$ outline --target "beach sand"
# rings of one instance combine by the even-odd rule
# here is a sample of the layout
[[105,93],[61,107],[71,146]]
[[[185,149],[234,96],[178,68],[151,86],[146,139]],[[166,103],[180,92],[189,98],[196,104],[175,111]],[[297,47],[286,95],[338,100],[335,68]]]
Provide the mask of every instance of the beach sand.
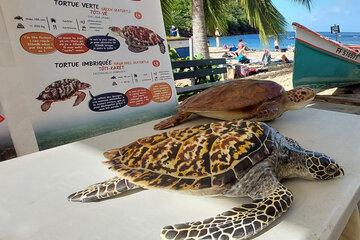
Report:
[[[254,79],[271,80],[276,82],[283,86],[286,90],[293,89],[292,80],[293,64],[275,64],[277,65],[272,65],[268,67],[268,72],[260,73],[252,76],[246,77],[249,78]],[[294,52],[285,52],[287,53],[277,52],[271,52],[272,60],[280,60],[282,55],[285,54],[289,60],[293,60],[294,56]],[[221,58],[225,52],[225,50],[221,48],[210,48],[210,54],[211,58]],[[246,56],[250,59],[254,61],[261,61],[263,53],[262,51],[258,51],[254,52],[247,52]],[[191,86],[191,79],[184,79],[182,80],[176,80],[176,86],[178,87]],[[250,64],[249,66],[257,68],[262,66],[258,64]],[[236,63],[235,59],[233,62]]]
[[[278,83],[283,86],[287,90],[294,88],[292,82],[293,68],[293,64],[272,64],[266,68],[268,68],[268,72],[260,73],[252,76],[246,77],[253,79],[270,80]],[[282,55],[284,55],[290,60],[294,60],[294,52],[289,51],[287,52],[271,52],[272,61],[281,60]],[[252,62],[257,61],[261,61],[264,52],[260,51],[250,52],[250,51],[246,53],[246,57],[250,59]],[[251,64],[249,66],[256,67],[254,68],[261,67],[258,63],[253,65]]]

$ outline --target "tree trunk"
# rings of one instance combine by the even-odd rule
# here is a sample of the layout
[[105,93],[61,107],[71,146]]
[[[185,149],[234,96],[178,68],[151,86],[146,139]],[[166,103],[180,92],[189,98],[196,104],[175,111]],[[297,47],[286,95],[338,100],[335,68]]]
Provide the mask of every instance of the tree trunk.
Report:
[[205,0],[193,0],[192,9],[192,22],[193,34],[194,50],[194,54],[201,54],[206,58],[210,58],[209,53],[207,34],[207,30],[205,22],[204,1]]

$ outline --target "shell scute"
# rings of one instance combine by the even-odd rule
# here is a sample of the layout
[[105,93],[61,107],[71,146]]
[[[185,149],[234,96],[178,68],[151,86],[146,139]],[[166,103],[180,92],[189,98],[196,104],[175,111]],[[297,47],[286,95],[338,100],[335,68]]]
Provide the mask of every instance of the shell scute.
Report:
[[246,173],[252,166],[266,157],[270,153],[269,148],[265,146],[264,142],[269,136],[270,130],[265,124],[245,121],[236,121],[234,122],[222,122],[203,125],[199,127],[188,128],[181,130],[177,130],[168,132],[141,139],[122,148],[108,151],[104,154],[109,160],[105,163],[119,175],[136,184],[145,188],[153,188],[157,187],[180,190],[197,190],[214,187],[223,187],[230,183],[234,182],[239,176]]

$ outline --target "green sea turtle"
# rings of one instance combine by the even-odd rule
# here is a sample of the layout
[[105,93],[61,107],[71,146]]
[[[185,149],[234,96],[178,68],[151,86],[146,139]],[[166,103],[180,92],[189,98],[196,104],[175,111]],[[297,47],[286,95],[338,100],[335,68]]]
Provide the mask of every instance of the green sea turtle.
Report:
[[178,112],[173,116],[160,122],[153,127],[157,130],[169,128],[175,126],[189,118],[193,113],[199,115],[212,118],[224,120],[249,119],[260,121],[269,121],[278,118],[287,110],[295,110],[303,108],[313,100],[316,94],[314,90],[304,87],[299,87],[286,92],[282,86],[272,81],[265,81],[246,79],[248,80],[234,80],[206,90],[191,97],[182,102],[178,108]]
[[110,27],[109,30],[113,33],[125,39],[125,41],[128,46],[128,48],[131,52],[138,53],[148,50],[149,46],[153,46],[157,45],[160,47],[160,51],[163,55],[166,51],[166,48],[164,43],[164,39],[157,34],[153,31],[147,28],[139,26],[124,26],[123,28],[115,27]]
[[76,79],[65,79],[59,80],[54,82],[45,88],[39,95],[36,99],[42,101],[41,109],[45,112],[49,110],[53,102],[64,101],[69,99],[74,96],[77,97],[73,106],[79,105],[86,97],[86,93],[80,91],[87,89],[91,87],[91,85],[87,83],[84,83]]
[[175,130],[140,139],[126,146],[107,151],[103,155],[108,159],[104,162],[118,176],[107,181],[93,185],[82,191],[76,192],[68,197],[69,201],[86,202],[93,202],[126,195],[136,190],[153,189],[159,189],[170,190],[199,195],[235,197],[248,196],[254,200],[250,203],[241,205],[209,219],[164,227],[161,231],[161,239],[245,239],[258,233],[288,210],[293,200],[293,193],[279,182],[283,179],[297,177],[313,180],[328,180],[344,175],[343,169],[330,158],[324,154],[303,149],[296,141],[284,136],[273,128],[261,122],[243,121],[228,122],[224,121],[179,130]]

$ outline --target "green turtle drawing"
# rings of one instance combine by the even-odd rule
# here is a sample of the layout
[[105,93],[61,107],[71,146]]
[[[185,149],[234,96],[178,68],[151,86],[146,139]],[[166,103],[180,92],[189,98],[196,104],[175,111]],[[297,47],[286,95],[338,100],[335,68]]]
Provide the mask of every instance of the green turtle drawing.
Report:
[[76,79],[65,79],[59,80],[54,82],[45,88],[39,95],[36,99],[42,101],[43,103],[41,106],[42,111],[45,112],[49,110],[53,102],[65,101],[75,96],[77,97],[73,106],[79,105],[86,97],[86,93],[82,91],[91,87],[91,85],[87,83],[84,83]]
[[280,183],[281,179],[297,177],[312,180],[327,180],[336,178],[344,175],[343,169],[330,158],[324,154],[303,149],[296,141],[286,137],[273,128],[264,123],[248,121],[236,121],[228,122],[224,121],[166,132],[149,137],[142,138],[126,146],[109,150],[103,154],[108,159],[104,162],[117,176],[107,181],[92,185],[86,189],[70,195],[68,199],[74,202],[94,202],[127,195],[136,191],[147,189],[160,189],[198,195],[209,196],[241,197],[246,196],[253,199],[252,203],[243,204],[206,220],[173,225],[164,227],[161,231],[161,238],[174,240],[183,239],[189,240],[200,239],[246,239],[260,232],[289,209],[293,199],[293,194],[289,189]]
[[312,102],[316,94],[314,90],[304,87],[299,87],[285,92],[283,87],[277,83],[272,81],[268,81],[245,79],[247,80],[234,80],[206,90],[202,92],[192,96],[181,103],[176,114],[162,121],[154,126],[154,129],[159,130],[166,129],[177,125],[185,121],[193,114],[199,115],[212,118],[224,120],[248,119],[259,121],[271,121],[281,116],[285,111],[301,109]]
[[166,53],[166,48],[164,43],[164,39],[157,34],[153,31],[147,28],[139,26],[124,26],[123,28],[115,27],[110,27],[109,30],[113,33],[125,39],[125,42],[128,46],[128,48],[131,52],[138,53],[148,50],[149,46],[154,46],[158,45],[162,54]]

